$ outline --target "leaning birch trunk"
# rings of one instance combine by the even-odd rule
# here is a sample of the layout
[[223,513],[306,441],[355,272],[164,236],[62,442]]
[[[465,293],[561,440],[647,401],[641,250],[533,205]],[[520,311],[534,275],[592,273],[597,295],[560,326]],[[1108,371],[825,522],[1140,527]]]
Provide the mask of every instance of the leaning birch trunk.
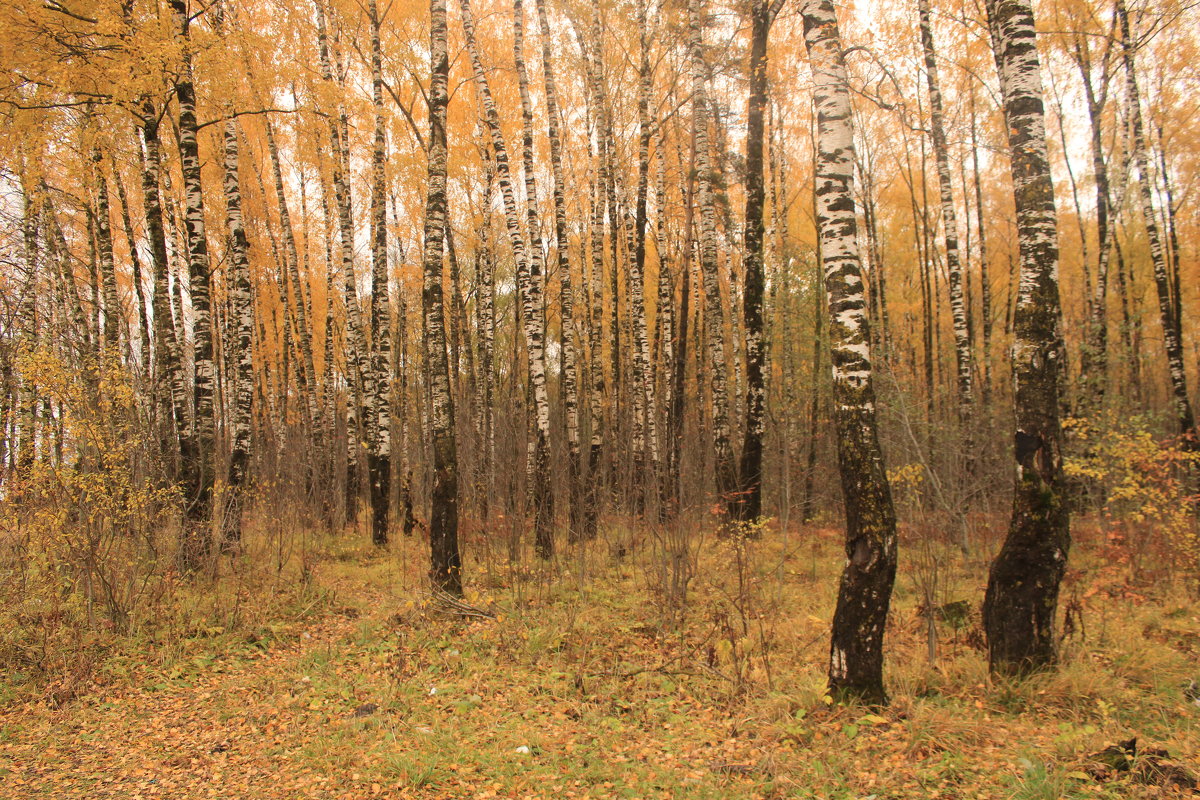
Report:
[[1132,158],[1136,170],[1138,189],[1153,268],[1169,374],[1180,432],[1195,446],[1195,421],[1188,394],[1183,348],[1175,307],[1173,303],[1168,267],[1158,220],[1153,203],[1150,168],[1134,60],[1136,46],[1131,36],[1128,14],[1123,0],[1117,0],[1116,11],[1121,31],[1122,57],[1126,80],[1126,91],[1132,140],[1131,144]]
[[695,165],[697,180],[697,198],[700,214],[699,250],[704,292],[704,326],[708,355],[712,410],[712,440],[714,457],[715,485],[719,503],[727,503],[736,489],[736,475],[729,429],[729,409],[724,339],[724,316],[719,277],[716,217],[711,175],[706,78],[707,71],[703,51],[700,0],[689,0],[689,44],[693,86],[692,109],[695,140]]
[[[959,419],[962,425],[970,424],[974,402],[972,376],[972,354],[963,284],[964,280],[958,240],[958,225],[953,196],[947,142],[944,128],[942,95],[940,91],[929,0],[918,0],[921,36],[930,106],[930,133],[935,153],[946,254],[946,261],[956,360]],[[963,442],[969,464],[972,458],[972,443],[968,431]]]
[[896,518],[877,434],[866,303],[858,248],[853,194],[854,136],[848,83],[836,17],[831,0],[809,0],[801,6],[805,40],[814,76],[814,102],[818,115],[818,151],[815,193],[820,253],[827,294],[834,405],[840,471],[846,511],[846,556],[832,628],[828,686],[833,696],[877,703],[885,701],[882,671],[884,633],[896,569]]
[[382,60],[379,31],[380,19],[376,0],[369,0],[368,9],[371,27],[371,51],[372,95],[375,114],[375,125],[372,161],[371,222],[372,282],[370,322],[372,335],[371,344],[371,366],[373,394],[371,408],[374,417],[370,426],[373,434],[369,442],[368,473],[372,511],[372,541],[379,546],[388,542],[389,505],[391,494],[391,414],[390,361],[391,321],[389,295],[386,212],[386,179],[385,168],[386,144],[382,89]]
[[[360,411],[366,408],[366,399],[373,397],[369,364],[363,363],[367,352],[354,265],[352,203],[345,154],[348,150],[343,110],[339,108],[337,114],[329,117],[330,140],[333,147],[332,172],[340,241],[340,261],[343,280],[345,308],[345,334],[343,338],[346,376],[350,389],[346,397],[347,467],[346,490],[346,516],[351,523],[357,522],[360,485],[359,452],[361,447],[360,426],[370,426],[371,419],[360,419]],[[328,82],[334,80],[324,13],[321,0],[317,0],[318,46],[322,80]]]
[[560,293],[563,402],[568,452],[568,490],[570,521],[570,531],[579,531],[581,505],[580,501],[581,455],[579,432],[578,391],[578,374],[576,348],[576,334],[571,266],[568,254],[569,247],[558,98],[551,46],[551,30],[548,23],[545,0],[535,0],[542,45],[542,58],[546,96],[555,221],[555,238],[557,265],[560,275]]
[[429,96],[430,129],[428,147],[428,179],[423,258],[423,310],[426,330],[425,351],[431,398],[430,423],[434,462],[430,531],[431,555],[431,581],[436,588],[458,595],[462,593],[461,561],[457,537],[458,519],[457,499],[458,485],[456,446],[448,369],[444,321],[443,254],[447,201],[446,194],[447,170],[446,108],[448,103],[447,0],[431,0],[431,78]]
[[195,106],[195,94],[192,76],[189,37],[189,12],[185,0],[170,0],[177,28],[184,45],[183,73],[176,86],[179,120],[178,142],[186,203],[184,221],[188,256],[189,284],[194,332],[194,418],[184,451],[185,497],[188,517],[194,529],[189,535],[182,554],[184,566],[190,569],[198,565],[197,558],[207,552],[211,542],[205,526],[211,518],[215,463],[215,428],[213,334],[210,305],[211,289],[211,269],[206,234]]
[[1020,675],[1052,664],[1055,659],[1054,616],[1070,543],[1069,518],[1062,467],[1062,434],[1058,412],[1062,377],[1061,311],[1059,302],[1056,215],[1046,140],[1041,78],[1031,0],[987,0],[987,11],[996,54],[1007,127],[1017,219],[1020,266],[1018,292],[1013,316],[1014,338],[1012,353],[1016,425],[1015,438],[1016,472],[1012,516],[1006,540],[991,567],[983,609],[990,667],[994,672]]
[[230,428],[230,454],[227,478],[229,495],[225,511],[223,531],[223,546],[236,546],[242,539],[241,513],[251,450],[251,423],[253,408],[253,366],[252,362],[253,312],[248,251],[249,247],[242,214],[239,169],[238,127],[234,119],[225,123],[224,138],[224,187],[232,276],[231,305],[230,311],[235,332],[234,342],[236,363],[234,371],[233,410]]
[[[485,112],[485,120],[490,131],[498,178],[504,206],[507,226],[516,264],[522,323],[526,341],[530,378],[537,420],[538,437],[547,436],[544,452],[548,453],[549,420],[548,397],[546,391],[543,328],[539,298],[533,297],[534,287],[542,277],[537,275],[537,281],[531,279],[525,241],[522,233],[508,155],[498,113],[479,54],[475,34],[475,24],[468,0],[460,0],[463,26],[474,73],[474,77]],[[546,538],[537,542],[539,553],[547,557],[554,547],[546,528]],[[535,446],[535,470],[549,470],[548,458],[543,460],[536,454],[543,451],[539,441]],[[545,499],[547,526],[552,516],[548,492]],[[543,483],[543,478],[537,477],[535,483]],[[548,490],[548,474],[545,481]]]
[[764,279],[764,113],[767,102],[767,46],[772,17],[770,0],[755,0],[751,8],[752,23],[747,126],[746,191],[743,314],[746,362],[745,424],[740,462],[738,491],[730,500],[728,511],[730,517],[743,523],[753,523],[762,516],[762,473],[765,397],[764,368],[765,352],[763,311]]
[[278,147],[271,124],[267,119],[264,123],[269,156],[271,160],[275,194],[280,217],[280,225],[286,264],[286,273],[283,292],[286,296],[288,282],[295,297],[295,327],[299,341],[302,360],[298,380],[303,406],[311,425],[317,425],[316,381],[310,321],[311,307],[301,279],[298,251],[289,209],[284,190],[284,180]]

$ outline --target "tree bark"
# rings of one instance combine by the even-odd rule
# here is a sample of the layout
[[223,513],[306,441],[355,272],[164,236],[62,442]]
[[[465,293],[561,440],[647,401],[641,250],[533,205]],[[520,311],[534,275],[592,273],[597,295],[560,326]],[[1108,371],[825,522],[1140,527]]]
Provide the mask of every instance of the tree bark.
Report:
[[869,332],[857,239],[853,193],[854,138],[848,82],[835,12],[831,0],[807,0],[801,8],[805,40],[814,76],[814,100],[818,115],[818,151],[815,192],[820,252],[827,292],[834,401],[840,471],[846,511],[846,565],[841,579],[832,630],[828,677],[831,694],[837,698],[880,703],[886,699],[882,675],[883,637],[896,570],[896,519],[876,429]]
[[697,198],[700,214],[699,252],[705,299],[704,317],[712,408],[712,439],[716,493],[720,503],[727,504],[737,487],[737,475],[730,442],[728,393],[724,335],[724,314],[719,275],[716,213],[713,193],[708,124],[709,114],[706,83],[707,69],[704,58],[700,0],[689,0],[689,45],[693,91],[692,110],[695,133],[695,165],[697,176]]
[[236,366],[234,371],[233,412],[230,427],[230,456],[227,476],[229,496],[226,508],[223,530],[225,547],[235,545],[242,539],[241,514],[251,452],[251,423],[253,411],[253,377],[252,344],[254,311],[250,279],[249,244],[244,226],[239,175],[238,123],[231,119],[224,126],[224,188],[232,274],[231,315],[235,333],[234,339]]
[[1070,544],[1069,518],[1062,468],[1062,434],[1058,412],[1062,377],[1061,311],[1059,302],[1056,215],[1046,140],[1041,75],[1030,0],[987,0],[987,12],[1000,78],[1008,137],[1017,218],[1020,267],[1019,288],[1013,313],[1014,342],[1012,352],[1016,425],[1014,453],[1016,468],[1012,518],[1006,539],[991,568],[982,612],[991,669],[997,673],[1020,675],[1051,665],[1055,659],[1054,615]]
[[755,0],[751,7],[751,37],[747,131],[745,235],[743,303],[743,321],[746,355],[745,423],[740,461],[738,490],[730,502],[729,513],[733,519],[751,524],[762,516],[762,473],[765,397],[764,367],[766,343],[764,339],[763,303],[765,283],[764,268],[764,118],[767,101],[767,44],[772,19],[770,0]]
[[1195,420],[1189,397],[1183,357],[1183,348],[1165,252],[1153,203],[1149,160],[1140,101],[1140,95],[1135,66],[1135,43],[1132,39],[1127,11],[1123,0],[1117,0],[1116,10],[1121,32],[1122,56],[1126,79],[1126,87],[1131,137],[1130,148],[1136,172],[1144,222],[1151,256],[1169,374],[1180,433],[1195,445]]
[[422,303],[426,330],[425,349],[432,403],[429,417],[434,466],[430,528],[431,558],[431,581],[436,588],[457,595],[462,595],[461,559],[458,543],[458,481],[453,402],[450,392],[444,321],[443,253],[446,220],[447,146],[445,125],[448,96],[447,13],[446,0],[431,0],[431,76],[429,98],[428,182],[424,234]]

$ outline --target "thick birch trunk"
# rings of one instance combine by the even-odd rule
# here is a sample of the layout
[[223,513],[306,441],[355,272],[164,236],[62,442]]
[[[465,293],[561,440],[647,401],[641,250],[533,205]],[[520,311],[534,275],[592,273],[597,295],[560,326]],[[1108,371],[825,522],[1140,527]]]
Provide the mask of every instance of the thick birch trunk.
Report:
[[1015,449],[1016,470],[1012,517],[1006,541],[991,567],[983,611],[991,669],[1000,673],[1021,674],[1052,664],[1055,658],[1054,616],[1070,543],[1069,518],[1062,467],[1062,433],[1058,414],[1063,370],[1055,203],[1046,142],[1041,75],[1030,0],[988,0],[987,9],[1003,96],[1017,215],[1020,268],[1019,286],[1013,316],[1014,339],[1012,354],[1016,422]]
[[815,188],[820,253],[827,292],[834,406],[840,470],[846,513],[846,564],[842,575],[832,629],[828,685],[833,696],[881,702],[886,698],[882,678],[883,638],[896,570],[896,519],[877,434],[866,303],[858,250],[853,193],[854,138],[848,80],[832,0],[809,0],[801,6],[805,40],[814,76],[814,101],[818,116],[818,147]]

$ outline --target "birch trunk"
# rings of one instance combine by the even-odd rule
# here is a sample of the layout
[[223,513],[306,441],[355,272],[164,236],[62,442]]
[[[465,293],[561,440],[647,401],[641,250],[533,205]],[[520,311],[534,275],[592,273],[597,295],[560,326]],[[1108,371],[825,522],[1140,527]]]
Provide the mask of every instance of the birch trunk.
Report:
[[434,467],[430,529],[431,555],[431,582],[439,589],[458,595],[462,594],[461,560],[458,547],[457,460],[453,419],[453,400],[450,393],[444,321],[443,255],[446,220],[447,147],[446,132],[446,108],[448,103],[447,0],[431,0],[431,78],[429,96],[430,127],[428,153],[428,179],[423,258],[423,307],[425,326],[425,357],[428,365],[431,402],[430,422]]
[[249,246],[243,220],[239,172],[238,128],[235,119],[225,123],[224,138],[224,187],[232,278],[230,301],[231,324],[235,331],[234,342],[236,365],[234,370],[233,409],[230,427],[230,453],[227,477],[229,494],[224,521],[224,546],[234,546],[242,539],[241,513],[244,503],[244,487],[248,473],[251,450],[251,423],[253,411],[253,382],[252,343],[254,318],[250,278]]
[[211,290],[211,268],[206,234],[195,106],[195,95],[192,77],[189,32],[189,12],[185,0],[170,0],[177,30],[184,47],[183,72],[176,85],[179,122],[178,140],[185,197],[184,226],[188,256],[189,290],[192,308],[194,367],[194,416],[183,458],[187,515],[195,529],[189,536],[182,555],[185,568],[198,566],[197,558],[207,552],[212,542],[205,527],[212,515],[212,493],[215,474],[215,431],[213,333],[210,304]]
[[808,0],[801,7],[805,40],[814,77],[814,103],[819,117],[815,193],[820,255],[827,293],[833,390],[839,461],[846,514],[846,563],[841,579],[832,629],[828,685],[833,696],[877,703],[885,700],[882,671],[882,644],[896,568],[896,518],[877,434],[868,324],[857,237],[853,192],[854,138],[848,80],[832,0]]
[[555,242],[557,266],[560,276],[560,297],[563,406],[568,454],[568,489],[571,537],[575,535],[581,522],[580,503],[581,458],[578,403],[578,372],[576,350],[576,326],[574,314],[574,295],[569,249],[558,93],[551,48],[551,33],[546,10],[546,0],[535,0],[542,45],[542,59],[546,97],[553,192]]
[[1042,82],[1030,0],[987,0],[987,11],[999,72],[1008,135],[1017,219],[1020,266],[1018,292],[1013,313],[1014,340],[1012,354],[1016,424],[1015,449],[1016,471],[1012,518],[1006,539],[990,570],[983,611],[991,670],[1006,674],[1023,674],[1052,664],[1055,659],[1054,616],[1070,543],[1069,518],[1062,467],[1062,433],[1058,414],[1062,375],[1061,313],[1059,301],[1056,214],[1046,142]]
[[380,19],[376,0],[368,0],[368,12],[371,28],[371,54],[372,96],[375,115],[375,125],[372,158],[371,222],[372,263],[371,328],[371,366],[373,393],[371,401],[373,435],[369,442],[368,466],[372,512],[372,540],[377,545],[386,545],[388,537],[391,461],[391,419],[390,358],[391,322],[389,294],[386,207],[386,140],[382,90],[383,85],[380,37]]
[[[543,313],[544,277],[533,155],[533,119],[528,77],[523,55],[524,33],[523,0],[514,0],[514,53],[522,112],[522,155],[526,197],[527,232],[529,246],[523,279],[525,287],[521,299],[525,332],[529,354],[530,382],[534,408],[534,434],[532,470],[530,474],[531,504],[534,510],[535,547],[539,556],[549,558],[553,553],[553,497],[550,484],[550,413],[544,361],[545,325]],[[518,261],[518,285],[522,282],[521,265]]]
[[104,310],[103,338],[100,351],[106,360],[120,358],[122,317],[116,283],[115,264],[111,226],[110,206],[107,180],[103,172],[103,157],[98,147],[92,150],[91,160],[96,192],[95,223],[94,231]]
[[[330,140],[333,147],[332,170],[340,243],[340,265],[343,282],[345,310],[345,334],[343,338],[347,382],[350,388],[346,401],[347,456],[346,515],[352,523],[357,520],[360,482],[359,454],[363,439],[361,425],[369,440],[371,416],[359,412],[368,410],[367,398],[374,398],[369,363],[363,363],[368,354],[363,327],[361,307],[359,302],[353,252],[352,200],[349,182],[346,175],[348,167],[348,130],[344,109],[338,108],[336,117],[331,115],[329,119]],[[322,80],[328,82],[334,81],[324,10],[319,0],[316,4],[318,28],[318,45]]]
[[[956,357],[958,401],[960,423],[965,425],[970,421],[974,402],[971,343],[963,285],[964,281],[959,249],[958,225],[953,196],[948,150],[943,118],[943,103],[940,89],[929,0],[918,0],[918,6],[925,72],[930,104],[930,133],[935,153],[946,255],[946,261]],[[965,447],[970,462],[972,449],[971,436],[967,432]]]
[[132,222],[132,214],[124,184],[117,169],[115,161],[110,160],[114,182],[121,211],[122,226],[129,252],[136,310],[134,317],[134,323],[138,333],[139,345],[140,367],[143,375],[150,375],[150,329],[141,262]]
[[649,150],[654,124],[649,111],[652,77],[650,65],[650,43],[653,33],[649,27],[646,0],[640,0],[638,7],[641,52],[639,67],[638,116],[639,128],[638,169],[632,245],[628,254],[630,267],[627,279],[629,299],[629,315],[632,319],[634,419],[636,436],[641,445],[633,474],[638,508],[644,508],[647,490],[658,499],[653,487],[658,486],[659,450],[654,379],[650,356],[650,343],[647,325],[645,290],[646,237],[649,176]]
[[[460,0],[463,26],[474,73],[490,134],[505,211],[507,226],[516,264],[522,324],[526,340],[530,382],[535,412],[534,472],[533,479],[536,520],[535,544],[540,555],[547,558],[553,551],[550,525],[553,518],[552,497],[549,492],[549,406],[546,385],[543,319],[541,315],[540,275],[540,247],[534,247],[532,254],[528,253],[522,232],[507,150],[498,114],[480,57],[475,35],[475,24],[468,0]],[[536,210],[534,206],[531,119],[526,96],[523,100],[527,202],[532,237],[536,229]],[[527,78],[519,80],[524,85],[527,93]]]
[[743,322],[746,356],[745,424],[739,471],[738,491],[731,500],[728,511],[730,517],[744,523],[756,522],[762,515],[762,473],[765,397],[764,365],[765,353],[763,306],[765,280],[764,271],[764,114],[767,103],[767,45],[772,18],[770,0],[756,0],[751,7],[751,46],[749,60],[749,89],[747,122],[746,195],[744,258]]
[[301,351],[301,367],[298,371],[298,383],[306,413],[311,424],[315,425],[318,417],[316,398],[316,378],[313,354],[311,327],[311,305],[303,284],[299,267],[299,255],[289,209],[284,190],[284,181],[280,156],[272,125],[267,119],[264,124],[273,174],[275,197],[280,216],[280,224],[286,264],[286,273],[283,277],[284,293],[288,293],[288,283],[294,296],[295,320],[294,324]]
[[1188,393],[1180,329],[1172,296],[1172,288],[1164,245],[1153,203],[1150,167],[1140,101],[1140,95],[1135,66],[1135,44],[1131,35],[1128,13],[1123,0],[1117,0],[1116,11],[1120,27],[1123,65],[1125,70],[1131,141],[1132,160],[1136,170],[1139,197],[1151,256],[1169,374],[1180,433],[1194,443],[1195,435],[1195,421]]
[[709,139],[709,113],[706,83],[707,67],[704,59],[701,0],[689,0],[689,44],[692,85],[692,110],[695,140],[695,168],[697,175],[697,198],[700,214],[699,252],[705,299],[704,316],[712,408],[712,438],[716,492],[720,503],[728,503],[737,487],[737,476],[730,442],[728,393],[724,335],[724,315],[719,276],[716,214],[713,194]]

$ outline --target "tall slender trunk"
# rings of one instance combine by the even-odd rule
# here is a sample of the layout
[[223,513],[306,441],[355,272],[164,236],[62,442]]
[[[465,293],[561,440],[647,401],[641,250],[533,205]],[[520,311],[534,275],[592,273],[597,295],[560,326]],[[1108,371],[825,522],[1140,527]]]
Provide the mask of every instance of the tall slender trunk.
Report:
[[251,423],[253,411],[253,378],[252,345],[254,312],[250,279],[249,246],[243,220],[239,172],[238,127],[234,119],[225,123],[224,138],[224,188],[232,274],[231,303],[231,324],[235,330],[234,340],[236,364],[234,372],[233,411],[230,427],[230,453],[227,477],[229,495],[224,520],[224,545],[239,543],[242,537],[241,512],[244,502],[244,485],[247,479],[251,450]]
[[206,525],[212,516],[212,498],[216,461],[215,443],[216,423],[214,401],[215,368],[213,354],[213,333],[210,302],[211,292],[211,268],[206,233],[195,105],[196,101],[192,73],[189,32],[189,11],[185,0],[170,0],[177,31],[183,42],[184,52],[183,71],[176,84],[179,123],[178,140],[185,197],[184,225],[188,255],[189,285],[193,323],[194,381],[194,417],[183,460],[187,513],[194,529],[185,545],[183,555],[185,567],[197,567],[197,557],[206,553],[211,544]]
[[832,628],[828,685],[833,696],[881,703],[886,697],[882,678],[883,638],[896,570],[896,518],[877,434],[868,324],[858,248],[853,193],[854,137],[848,80],[832,0],[807,0],[801,8],[805,39],[814,77],[814,101],[818,115],[818,151],[815,194],[821,258],[827,291],[834,402],[840,468],[846,512],[846,556]]
[[1055,659],[1054,616],[1070,544],[1069,515],[1064,489],[1059,401],[1063,376],[1055,202],[1047,150],[1041,75],[1030,0],[987,0],[987,13],[1001,82],[1017,215],[1020,279],[1013,317],[1014,339],[1012,354],[1016,424],[1014,457],[1016,468],[1012,518],[1006,539],[990,570],[983,611],[990,666],[996,673],[1021,674],[1050,665]]
[[135,305],[134,324],[138,332],[140,365],[143,375],[150,376],[150,328],[140,255],[137,248],[137,242],[132,223],[132,215],[126,190],[114,160],[110,160],[114,183],[116,187],[123,230],[129,252]]
[[[545,322],[543,314],[544,272],[533,155],[533,119],[528,77],[523,55],[524,41],[524,17],[522,0],[513,0],[514,20],[514,54],[522,112],[522,158],[525,187],[528,246],[525,271],[518,260],[518,284],[524,283],[521,301],[529,358],[530,385],[534,408],[533,459],[529,476],[530,498],[534,513],[535,547],[539,556],[547,558],[553,554],[553,496],[550,484],[550,412],[545,370]],[[493,134],[500,130],[497,124]]]
[[[361,424],[370,437],[371,416],[362,412],[369,411],[367,403],[374,395],[367,349],[358,294],[353,252],[352,196],[348,179],[348,130],[344,109],[338,108],[336,116],[329,116],[330,139],[333,146],[332,173],[340,240],[340,260],[344,291],[345,313],[345,334],[343,338],[347,379],[350,388],[346,401],[347,452],[346,513],[351,523],[357,519],[361,478],[359,466],[359,453],[362,439],[359,429]],[[321,0],[317,0],[318,42],[322,79],[330,83],[334,80],[324,11]]]
[[476,312],[479,342],[479,367],[482,378],[479,384],[480,396],[476,400],[477,426],[483,452],[479,462],[478,492],[481,499],[480,517],[486,522],[489,518],[491,496],[494,486],[494,472],[495,450],[494,409],[496,390],[495,355],[495,305],[494,262],[491,238],[491,224],[492,188],[494,181],[494,168],[489,146],[484,142],[479,146],[483,156],[485,171],[479,234],[479,247],[475,257],[476,277]]
[[756,0],[751,7],[752,27],[749,72],[749,92],[747,126],[746,191],[743,315],[746,356],[745,422],[740,462],[738,491],[730,504],[729,513],[732,518],[745,522],[753,522],[762,516],[762,469],[765,402],[765,384],[763,370],[765,359],[763,304],[765,283],[764,268],[764,114],[767,103],[767,44],[772,17],[770,0]]
[[977,235],[979,246],[979,273],[981,304],[982,354],[982,376],[984,399],[985,404],[990,386],[991,366],[991,348],[993,326],[992,313],[991,282],[989,276],[989,257],[986,232],[984,223],[985,213],[982,194],[982,183],[979,156],[975,108],[975,94],[972,90],[969,95],[970,113],[970,134]]
[[[25,277],[18,308],[18,347],[28,353],[34,351],[38,338],[38,312],[37,308],[39,267],[38,231],[41,226],[41,216],[50,216],[47,197],[45,209],[40,209],[35,189],[22,184],[23,204],[22,230]],[[36,460],[36,408],[38,400],[36,387],[27,375],[21,375],[17,399],[15,464],[18,480],[27,477]]]
[[[371,55],[372,95],[375,114],[375,124],[372,161],[371,218],[372,290],[370,307],[372,396],[368,467],[372,513],[372,540],[378,546],[388,542],[391,462],[391,416],[390,361],[391,323],[389,292],[386,205],[386,139],[382,89],[383,85],[380,34],[380,18],[376,0],[369,0],[368,9],[371,31]],[[444,217],[442,228],[445,233],[446,225]]]
[[[519,301],[528,359],[531,389],[535,406],[537,439],[534,443],[534,470],[535,512],[540,511],[543,527],[538,529],[536,545],[540,555],[548,556],[552,553],[553,543],[550,527],[552,508],[549,493],[549,407],[546,387],[543,319],[540,313],[540,281],[540,260],[536,264],[539,274],[534,275],[520,224],[520,217],[513,187],[508,154],[497,109],[492,96],[476,43],[475,24],[468,0],[460,0],[463,24],[474,72],[474,77],[484,108],[485,120],[490,131],[498,178],[505,210],[507,226],[517,268]],[[527,195],[532,191],[532,141],[526,149]],[[525,120],[525,128],[531,127],[531,121]],[[530,202],[530,212],[537,213]]]
[[1143,217],[1151,256],[1169,374],[1180,433],[1195,443],[1195,421],[1189,397],[1183,357],[1183,344],[1179,332],[1166,255],[1153,203],[1150,168],[1135,65],[1135,44],[1131,35],[1128,13],[1123,0],[1116,0],[1116,11],[1120,28],[1131,137],[1130,148],[1136,172]]
[[103,171],[103,159],[99,147],[92,150],[91,158],[95,189],[94,233],[104,310],[103,338],[101,352],[106,358],[116,359],[120,357],[121,332],[123,315],[120,306],[116,283],[114,251],[111,227],[110,205],[107,181]]
[[142,182],[143,208],[152,267],[153,365],[152,396],[155,402],[157,416],[160,456],[173,467],[178,456],[178,447],[186,416],[183,378],[178,348],[172,328],[168,277],[169,263],[160,190],[161,154],[158,133],[159,128],[158,113],[152,101],[146,99],[141,109],[140,126],[145,154],[142,164]]
[[444,322],[443,254],[446,219],[447,143],[445,127],[448,98],[447,12],[446,0],[431,0],[431,77],[429,95],[430,127],[428,145],[428,178],[423,257],[423,311],[425,326],[425,353],[431,397],[430,422],[434,468],[430,528],[431,558],[431,581],[436,588],[458,595],[462,593],[461,559],[458,544],[458,482],[453,401],[450,392]]
[[579,432],[578,391],[578,374],[576,340],[577,333],[574,311],[574,292],[569,250],[558,93],[551,48],[551,33],[546,10],[546,0],[535,0],[542,45],[542,58],[546,96],[555,221],[554,225],[557,265],[560,275],[560,297],[563,407],[568,453],[568,490],[571,531],[577,532],[581,523],[581,454]]
[[707,68],[704,59],[700,0],[689,0],[689,44],[693,91],[692,111],[695,130],[695,155],[698,191],[697,196],[700,214],[700,263],[705,295],[704,317],[712,407],[712,438],[716,492],[722,503],[728,502],[737,487],[737,477],[730,440],[729,421],[729,405],[724,335],[724,315],[719,274],[715,203],[713,194],[708,125],[709,112],[706,83]]
[[629,274],[627,279],[633,338],[633,383],[635,423],[643,443],[640,463],[635,465],[634,477],[638,506],[644,508],[647,491],[653,493],[658,484],[659,448],[655,393],[646,310],[645,285],[646,239],[650,144],[653,124],[649,110],[652,81],[650,62],[650,41],[653,35],[647,17],[647,0],[640,0],[638,6],[641,50],[639,68],[638,114],[639,126],[638,177],[635,202],[634,235]]
[[282,276],[283,292],[286,297],[289,283],[294,298],[295,320],[294,326],[301,350],[301,367],[298,371],[298,385],[302,396],[301,401],[311,424],[316,424],[318,417],[316,397],[316,381],[310,320],[311,316],[311,302],[300,272],[298,251],[291,217],[284,189],[284,179],[278,147],[271,122],[267,119],[264,123],[274,182],[275,197],[280,216],[281,235],[283,240],[286,273]]
[[661,381],[658,397],[661,408],[652,408],[651,412],[663,419],[662,438],[666,441],[665,462],[659,473],[659,521],[667,520],[674,504],[673,480],[678,468],[678,460],[675,448],[674,385],[673,376],[676,357],[674,346],[675,326],[675,295],[672,262],[669,252],[667,228],[667,206],[665,152],[665,134],[660,134],[656,152],[657,173],[655,210],[656,216],[656,243],[658,258],[657,304],[656,309],[657,341],[655,363],[660,367]]
[[[943,104],[940,90],[929,0],[918,0],[921,36],[930,106],[930,132],[934,149],[939,186],[949,291],[955,346],[959,415],[961,424],[968,425],[971,419],[974,401],[972,367],[972,346],[969,334],[962,264],[959,251],[958,226],[953,196],[947,144],[943,118]],[[970,460],[973,447],[968,429],[965,448]]]

